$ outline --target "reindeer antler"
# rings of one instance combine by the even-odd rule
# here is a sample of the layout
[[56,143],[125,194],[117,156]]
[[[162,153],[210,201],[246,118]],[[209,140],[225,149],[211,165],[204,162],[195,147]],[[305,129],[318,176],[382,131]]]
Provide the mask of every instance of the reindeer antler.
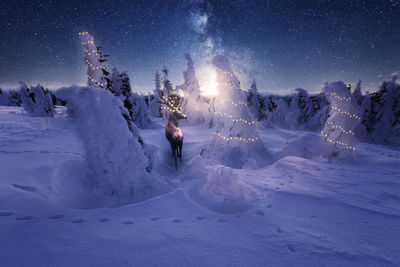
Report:
[[163,96],[162,98],[158,98],[158,102],[167,106],[170,111],[179,113],[180,114],[185,117],[187,116],[181,112],[182,104],[182,100],[177,107],[167,99]]

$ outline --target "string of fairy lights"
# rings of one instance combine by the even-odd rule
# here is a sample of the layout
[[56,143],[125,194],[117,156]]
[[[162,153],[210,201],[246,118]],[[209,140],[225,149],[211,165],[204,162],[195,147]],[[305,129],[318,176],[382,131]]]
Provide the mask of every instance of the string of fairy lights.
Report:
[[338,129],[342,131],[344,133],[349,135],[353,135],[353,136],[355,135],[354,131],[348,130],[347,131],[342,127],[338,125],[334,125],[333,122],[327,122],[328,125],[331,125],[332,128]]
[[236,106],[241,105],[248,106],[247,103],[241,101],[235,102],[231,99],[229,98],[227,99],[220,99],[218,100],[222,103],[230,102],[232,105]]
[[[85,61],[87,64],[90,69],[95,70],[105,69],[105,66],[100,65],[99,67],[95,67],[87,58]],[[85,49],[84,47],[83,51],[89,56],[94,55],[99,56],[98,52],[97,54],[97,49],[91,49],[93,50]],[[93,82],[100,87],[104,87],[106,85],[99,82],[90,75],[88,73],[88,76],[89,80]],[[89,44],[93,44],[94,46],[94,41],[91,41],[89,40],[81,43],[83,46]],[[78,35],[82,36],[87,35],[88,35],[88,32],[79,32]]]
[[352,118],[357,118],[355,119],[361,120],[361,119],[358,115],[350,113],[351,112],[344,111],[339,108],[335,106],[332,106],[332,109],[342,114],[344,114]]
[[228,141],[232,140],[236,140],[243,141],[247,143],[254,142],[255,142],[259,139],[257,137],[253,138],[244,138],[236,136],[234,137],[230,136],[230,137],[223,136],[223,135],[219,133],[214,131],[213,133],[212,131],[212,134],[217,136],[223,139],[224,140]]
[[322,132],[324,131],[321,131],[321,135],[325,137],[326,137],[326,141],[327,141],[333,144],[337,144],[342,146],[347,149],[354,150],[355,150],[355,147],[354,147],[349,144],[339,141],[336,140],[336,141],[329,138],[328,136],[329,135]]
[[[252,138],[245,138],[237,136],[225,136],[222,134],[218,132],[214,131],[212,134],[226,141],[234,141],[232,140],[247,142],[245,143],[250,143],[258,141],[258,137]],[[248,125],[254,125],[255,121],[243,119],[244,118],[236,118],[232,115],[225,112],[218,111],[214,111],[214,114],[231,119],[234,122],[241,122]],[[248,106],[247,102],[241,101],[235,101],[231,98],[226,98],[224,99],[219,99],[217,100],[221,103],[227,103],[231,104],[236,107],[243,106]],[[238,74],[234,72],[225,71],[220,68],[216,66],[215,65],[216,70],[220,72],[222,74],[232,77],[238,76]],[[224,83],[220,83],[217,85],[228,87],[232,90],[238,90],[242,91],[241,87],[232,86],[232,84]]]
[[342,101],[351,101],[351,97],[341,97],[336,94],[336,92],[332,92],[329,94],[336,98]]
[[228,114],[224,112],[214,111],[214,115],[215,114],[226,117],[232,119],[233,122],[242,122],[246,124],[252,125],[255,124],[255,121],[250,121],[240,118],[233,118],[233,116]]
[[[324,139],[328,142],[337,145],[339,145],[347,149],[352,150],[356,150],[356,148],[350,144],[337,140],[335,140],[331,139],[327,133],[322,130],[321,135],[326,138]],[[331,120],[326,123],[330,126],[330,129],[337,129],[341,131],[343,133],[348,135],[355,136],[355,135],[354,131],[350,130],[346,130],[346,129],[339,125],[334,124]],[[343,110],[336,106],[332,105],[332,109],[341,114],[343,114],[351,118],[354,118],[358,120],[362,120],[361,119],[357,114],[354,114],[345,110]],[[347,101],[345,102],[351,101],[351,97],[343,97],[339,96],[336,92],[331,92],[330,95],[335,98],[341,101]]]

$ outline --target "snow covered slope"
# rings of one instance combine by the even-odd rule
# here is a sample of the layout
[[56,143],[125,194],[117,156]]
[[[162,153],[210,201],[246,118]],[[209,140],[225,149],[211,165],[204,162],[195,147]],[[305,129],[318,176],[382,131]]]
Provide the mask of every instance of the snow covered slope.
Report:
[[175,190],[167,194],[140,203],[105,209],[105,202],[83,181],[84,151],[74,131],[74,121],[65,117],[65,110],[58,108],[56,119],[28,117],[19,107],[0,107],[0,266],[400,266],[400,153],[379,145],[361,144],[357,151],[358,161],[353,163],[330,164],[317,157],[305,159],[281,150],[304,132],[275,129],[258,129],[260,137],[268,149],[274,153],[274,163],[264,168],[232,169],[200,157],[201,148],[213,138],[206,127],[182,127],[185,136],[182,165],[175,171],[168,143],[161,127],[166,121],[158,120],[159,128],[139,132],[156,162],[153,170],[156,174],[166,176]]

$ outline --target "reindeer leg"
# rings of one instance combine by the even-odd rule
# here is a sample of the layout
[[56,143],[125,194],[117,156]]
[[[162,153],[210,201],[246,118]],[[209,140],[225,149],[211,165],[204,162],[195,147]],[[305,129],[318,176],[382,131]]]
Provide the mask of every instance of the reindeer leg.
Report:
[[183,142],[180,142],[179,147],[179,155],[180,161],[182,164],[182,150]]
[[175,154],[174,152],[175,165],[177,171],[177,149],[174,150]]

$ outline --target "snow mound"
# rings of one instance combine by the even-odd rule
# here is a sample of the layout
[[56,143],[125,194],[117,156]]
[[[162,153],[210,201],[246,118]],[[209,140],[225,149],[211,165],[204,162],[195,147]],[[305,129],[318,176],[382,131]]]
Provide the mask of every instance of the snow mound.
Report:
[[86,181],[93,186],[98,194],[109,197],[109,205],[112,206],[141,201],[168,191],[168,186],[160,177],[150,173],[148,159],[145,155],[141,144],[141,140],[135,131],[131,132],[121,112],[123,105],[121,101],[109,92],[94,88],[74,86],[60,89],[60,96],[67,101],[68,113],[76,119],[76,127],[77,133],[83,144],[86,156]]
[[287,141],[283,148],[281,152],[281,157],[291,156],[295,156],[309,159],[319,157],[330,154],[331,150],[332,150],[330,146],[323,139],[320,135],[312,132],[308,132],[293,139]]
[[227,214],[240,212],[244,210],[249,209],[257,198],[257,193],[253,188],[243,182],[233,168],[222,166],[217,166],[210,169],[207,177],[200,187],[195,189],[196,192],[192,192],[192,196],[197,203],[209,209],[218,212]]

